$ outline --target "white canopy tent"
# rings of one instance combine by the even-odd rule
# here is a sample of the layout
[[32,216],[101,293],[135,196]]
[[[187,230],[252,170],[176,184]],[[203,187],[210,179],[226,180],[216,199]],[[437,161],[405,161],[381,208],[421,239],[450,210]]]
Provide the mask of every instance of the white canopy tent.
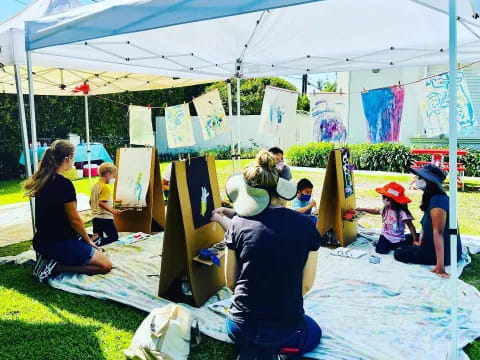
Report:
[[[73,96],[72,89],[87,82],[90,87],[90,95],[108,94],[129,91],[151,90],[194,85],[211,81],[203,79],[185,79],[177,77],[154,75],[147,73],[118,72],[103,64],[99,67],[102,71],[91,68],[86,70],[77,62],[78,67],[73,68],[67,64],[57,67],[52,67],[55,61],[48,56],[44,58],[44,66],[33,66],[32,78],[35,94],[40,95]],[[24,111],[23,92],[28,92],[27,55],[25,51],[25,35],[24,22],[50,15],[62,16],[65,11],[77,8],[89,8],[77,0],[36,0],[19,13],[0,24],[0,93],[14,93],[18,94],[24,153],[28,155],[28,138],[26,120]],[[85,96],[85,107],[87,134],[87,146],[89,146],[88,100]],[[31,176],[30,156],[25,156],[26,175]],[[32,144],[37,144],[36,127],[31,126]],[[38,159],[34,150],[34,169],[36,169]]]
[[[43,66],[48,64],[97,69],[101,64],[117,71],[131,71],[194,78],[212,78],[221,79],[249,77],[280,76],[297,74],[439,64],[450,63],[450,78],[456,78],[457,57],[460,62],[478,61],[480,57],[480,21],[473,6],[478,1],[456,0],[345,0],[303,1],[297,0],[233,1],[205,0],[106,0],[98,4],[73,10],[59,16],[51,16],[26,24],[26,48],[36,65]],[[454,165],[450,173],[450,226],[452,263],[456,263],[457,203],[455,186],[457,173]],[[456,82],[452,82],[450,88],[450,163],[456,164]],[[457,357],[457,304],[457,269],[452,265],[452,343],[451,358]]]

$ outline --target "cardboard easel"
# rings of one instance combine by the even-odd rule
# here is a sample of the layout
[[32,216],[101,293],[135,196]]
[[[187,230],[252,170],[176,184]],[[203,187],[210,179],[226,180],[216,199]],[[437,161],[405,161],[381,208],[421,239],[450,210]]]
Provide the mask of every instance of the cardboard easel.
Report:
[[[166,224],[165,217],[165,207],[162,188],[160,168],[158,154],[156,148],[151,148],[151,156],[150,179],[146,199],[147,207],[143,207],[124,211],[114,217],[115,226],[119,232],[138,232],[151,233],[155,231],[159,231],[158,225],[164,229]],[[116,156],[116,164],[118,170],[121,165],[120,160],[120,149],[117,149]],[[117,195],[117,190],[118,178],[114,188],[114,194]],[[115,195],[114,199],[117,199]]]
[[[224,239],[224,230],[217,224],[210,222],[211,210],[221,206],[221,200],[215,166],[214,156],[206,156],[173,162],[172,169],[166,225],[164,237],[159,289],[159,296],[170,298],[171,288],[179,284],[178,280],[183,275],[187,275],[195,306],[201,306],[220,289],[225,286],[224,265],[224,256],[220,260],[220,267],[202,263],[194,260],[201,249],[208,248]],[[198,187],[208,186],[203,181],[200,173],[206,174],[203,172],[208,170],[209,192],[212,200],[204,212],[205,224],[199,226],[195,223],[198,216],[197,198],[192,199],[192,195],[198,192]],[[192,173],[189,169],[197,169]]]
[[[325,177],[320,204],[317,228],[323,237],[332,230],[338,242],[337,246],[346,246],[356,240],[357,236],[357,225],[355,221],[344,220],[344,217],[347,212],[355,209],[355,195],[353,171],[349,154],[348,149],[338,149],[330,151]],[[345,176],[350,177],[346,185]],[[351,186],[347,186],[349,181]],[[334,246],[336,244],[328,244]]]

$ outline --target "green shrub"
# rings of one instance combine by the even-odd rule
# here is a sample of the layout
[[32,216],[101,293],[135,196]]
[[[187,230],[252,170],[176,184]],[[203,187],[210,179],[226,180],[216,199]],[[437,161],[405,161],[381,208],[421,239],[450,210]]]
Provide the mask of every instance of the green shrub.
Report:
[[402,144],[394,143],[381,143],[377,144],[354,144],[349,146],[352,156],[352,162],[357,170],[363,170],[396,172],[406,172],[408,167],[412,165],[414,157],[411,153],[411,148]]
[[466,169],[465,175],[468,176],[480,177],[480,149],[468,148],[467,149],[467,155],[465,156],[459,157],[458,162],[462,163]]
[[333,145],[329,143],[320,142],[318,143],[312,142],[305,145],[295,145],[291,147],[286,151],[285,155],[291,165],[295,166],[312,167],[316,167],[325,168],[327,164],[330,151],[333,149]]
[[[405,172],[408,167],[413,161],[413,157],[410,152],[410,148],[401,144],[387,143],[379,144],[357,144],[349,145],[352,157],[352,162],[356,169],[380,171],[401,172]],[[327,164],[329,154],[333,147],[332,143],[312,143],[304,145],[294,145],[286,151],[286,155],[291,165],[297,166],[325,168]]]
[[[215,158],[219,160],[231,160],[231,147],[223,145],[224,146],[218,146],[214,148],[206,150],[200,152],[201,155],[215,155]],[[256,154],[259,150],[258,146],[247,148],[241,149],[241,159],[251,159],[255,158]]]

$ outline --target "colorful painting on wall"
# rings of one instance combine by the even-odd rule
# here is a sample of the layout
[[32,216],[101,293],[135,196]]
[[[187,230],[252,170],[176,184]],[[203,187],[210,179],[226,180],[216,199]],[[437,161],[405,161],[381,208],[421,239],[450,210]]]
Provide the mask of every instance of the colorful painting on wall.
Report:
[[129,105],[129,128],[130,144],[152,146],[155,144],[152,124],[152,118],[151,109],[146,107]]
[[347,136],[347,130],[345,124],[348,118],[348,94],[331,93],[309,94],[311,116],[313,119],[313,141],[320,142],[336,142],[345,143]]
[[150,179],[151,168],[152,150],[149,148],[120,148],[120,159],[118,171],[118,180],[116,190],[116,200],[122,200],[122,203],[131,206],[138,206],[147,207],[146,196]]
[[210,220],[212,211],[214,210],[214,206],[212,194],[212,190],[210,181],[210,177],[208,169],[208,164],[205,157],[197,157],[199,158],[194,158],[186,162],[186,175],[193,220],[195,229],[199,228],[211,222]]
[[364,112],[367,122],[367,134],[368,138],[371,143],[391,142],[399,142],[401,120],[402,116],[405,91],[403,87],[397,86],[392,87],[376,89],[361,93]]
[[[433,137],[448,133],[449,123],[449,73],[424,80],[424,100],[421,105],[422,109],[423,124],[426,136]],[[457,127],[459,130],[473,127],[476,123],[472,102],[470,96],[464,74],[463,72],[457,72]]]
[[288,131],[288,128],[294,126],[298,97],[298,93],[293,91],[267,86],[266,88],[261,111],[260,120],[260,133],[272,135],[279,137],[282,130],[283,131]]
[[188,104],[182,104],[180,105],[173,106],[165,108],[165,118],[167,137],[168,147],[173,148],[193,146],[195,142],[192,124]]
[[228,118],[225,114],[218,89],[215,89],[193,100],[194,105],[201,122],[203,136],[206,141],[214,137],[225,133],[230,130],[230,126]]

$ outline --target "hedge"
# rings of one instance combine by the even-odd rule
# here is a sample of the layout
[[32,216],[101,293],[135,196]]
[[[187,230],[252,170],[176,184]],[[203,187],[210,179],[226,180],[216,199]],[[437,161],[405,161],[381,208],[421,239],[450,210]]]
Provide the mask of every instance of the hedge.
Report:
[[[420,157],[411,154],[411,147],[395,143],[381,143],[379,144],[353,144],[348,146],[351,151],[352,161],[356,169],[362,170],[381,171],[396,172],[405,173],[414,160],[420,160]],[[329,143],[309,143],[305,145],[295,145],[288,149],[285,154],[290,164],[296,166],[325,168],[327,164],[329,152],[333,149],[333,145]],[[460,159],[466,169],[466,176],[480,176],[480,149],[467,148],[468,154]]]

